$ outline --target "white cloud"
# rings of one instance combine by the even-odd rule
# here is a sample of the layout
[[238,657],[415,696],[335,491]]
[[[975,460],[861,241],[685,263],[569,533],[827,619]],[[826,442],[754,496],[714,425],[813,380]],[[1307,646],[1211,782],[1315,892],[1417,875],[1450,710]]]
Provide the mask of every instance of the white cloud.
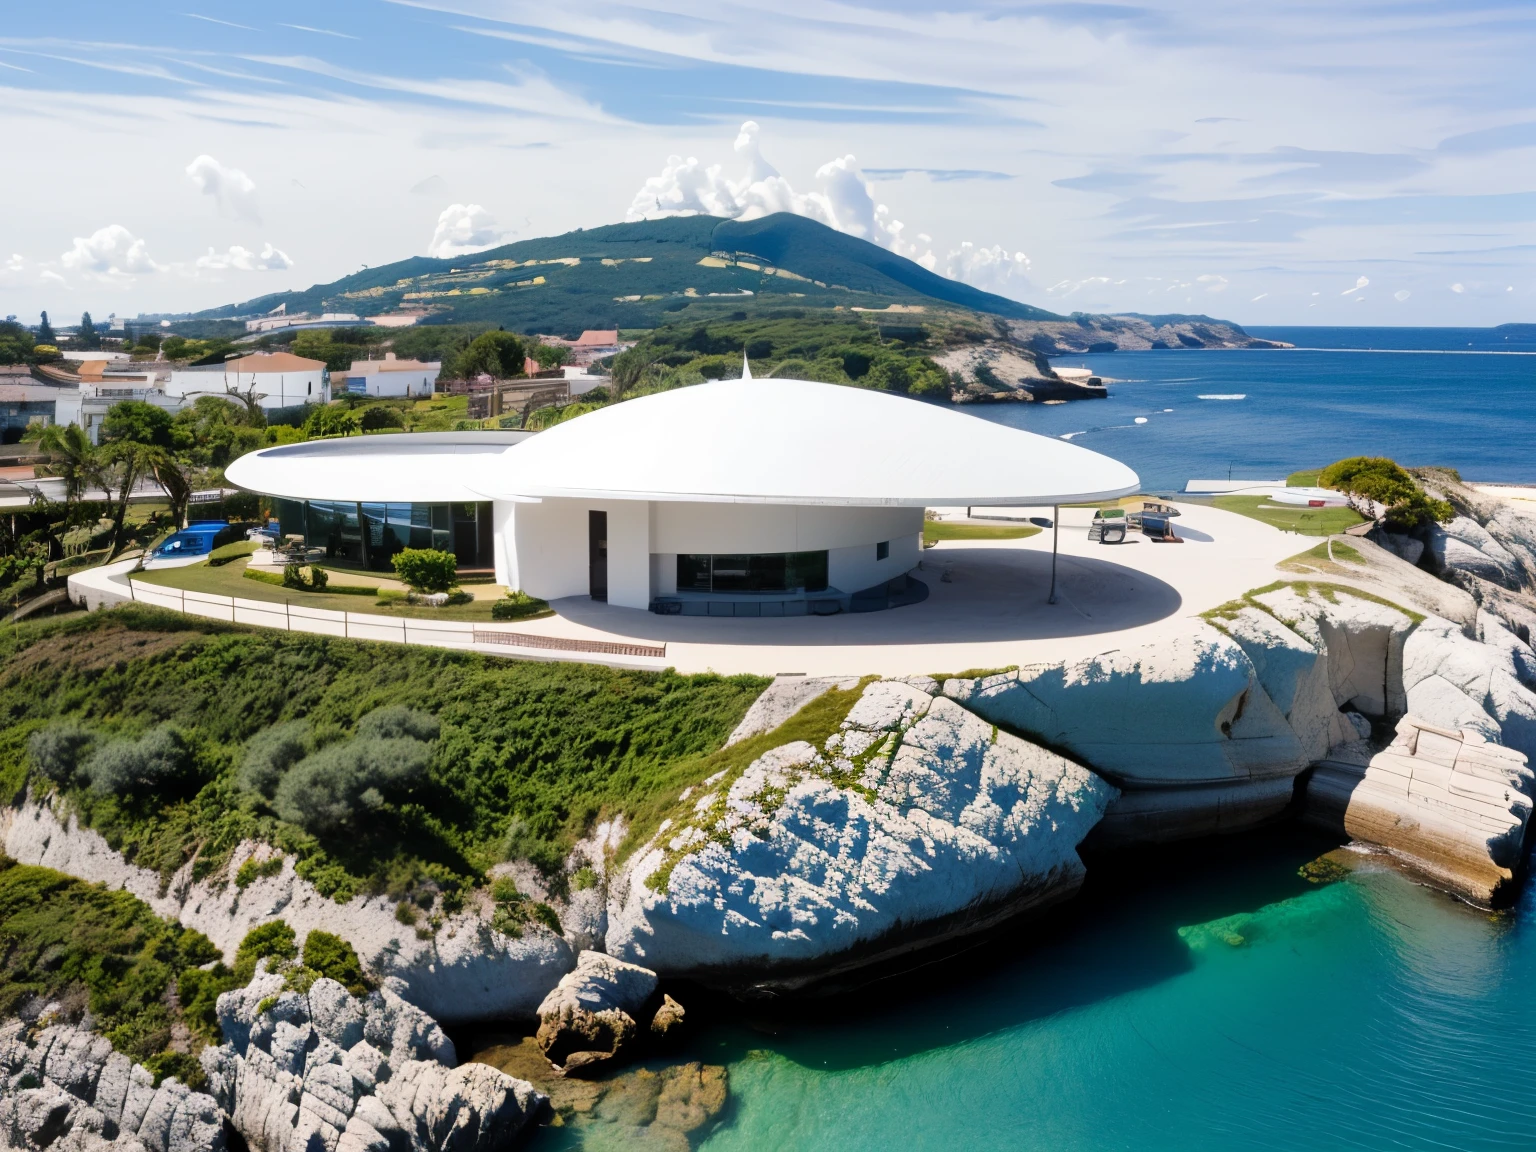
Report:
[[8,273],[20,273],[24,271],[26,266],[26,260],[20,253],[13,253],[8,259],[3,270]]
[[203,194],[213,198],[221,211],[233,216],[259,223],[260,217],[256,207],[255,184],[247,174],[239,169],[227,167],[210,155],[204,154],[194,159],[185,169],[187,175]]
[[195,263],[197,269],[215,271],[229,270],[244,271],[260,271],[285,270],[292,267],[292,260],[287,254],[266,242],[260,255],[239,245],[233,245],[225,252],[221,253],[210,247],[205,255],[198,258]]
[[72,249],[61,256],[64,267],[101,280],[116,280],[135,275],[163,271],[165,267],[154,262],[149,256],[145,242],[120,225],[114,224],[99,229],[89,237],[75,237]]
[[1453,293],[1459,294],[1463,294],[1467,291],[1465,287],[1461,282],[1451,284],[1450,289]]
[[1405,302],[1411,295],[1411,291],[1404,289],[1400,289],[1393,293],[1393,298],[1399,302]]
[[1000,294],[1015,295],[1028,289],[1029,257],[998,245],[987,247],[967,240],[948,250],[942,261],[933,250],[933,236],[920,231],[908,239],[907,227],[886,205],[878,201],[855,156],[847,153],[824,164],[815,172],[816,190],[800,193],[761,153],[759,124],[749,120],[741,126],[733,146],[742,167],[740,178],[729,178],[721,165],[705,165],[695,157],[669,156],[660,173],[647,179],[634,197],[625,217],[630,221],[696,213],[750,221],[779,211],[802,215],[906,257],[945,276]]
[[440,214],[426,254],[436,258],[448,258],[480,251],[503,242],[508,234],[500,229],[488,211],[479,204],[455,204],[446,207]]
[[1050,287],[1047,292],[1053,295],[1069,296],[1083,289],[1112,283],[1111,278],[1104,276],[1095,276],[1076,281],[1070,280],[1063,280]]
[[1225,291],[1229,286],[1230,282],[1226,277],[1215,274],[1202,274],[1196,278],[1196,283],[1204,285],[1207,292],[1218,293]]
[[1251,302],[1256,302],[1265,298],[1270,294],[1266,292],[1267,293],[1262,293],[1257,296],[1253,297]]
[[1355,285],[1351,288],[1342,292],[1341,295],[1348,296],[1358,292],[1368,286],[1370,282],[1368,278],[1362,275],[1358,277]]
[[[1011,296],[1031,288],[1027,277],[1032,262],[1023,251],[1010,252],[1001,246],[982,247],[965,240],[958,248],[949,251],[941,273],[945,276],[1000,295]],[[927,237],[919,237],[926,243]]]

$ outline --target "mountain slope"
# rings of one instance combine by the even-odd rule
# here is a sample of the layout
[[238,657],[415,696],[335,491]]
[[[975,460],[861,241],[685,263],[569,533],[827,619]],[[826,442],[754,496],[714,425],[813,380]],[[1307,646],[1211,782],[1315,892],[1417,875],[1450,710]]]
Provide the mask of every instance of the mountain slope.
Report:
[[675,313],[713,303],[756,311],[762,304],[887,308],[892,305],[961,308],[1013,320],[1057,320],[1053,314],[943,278],[898,255],[805,218],[783,213],[744,223],[704,215],[620,224],[519,242],[448,261],[417,256],[300,291],[274,294],[196,314],[192,319],[208,321],[263,314],[285,304],[289,313],[351,312],[369,316],[403,309],[426,312],[431,322],[490,322],[515,330],[574,335],[582,329],[606,327],[649,328]]

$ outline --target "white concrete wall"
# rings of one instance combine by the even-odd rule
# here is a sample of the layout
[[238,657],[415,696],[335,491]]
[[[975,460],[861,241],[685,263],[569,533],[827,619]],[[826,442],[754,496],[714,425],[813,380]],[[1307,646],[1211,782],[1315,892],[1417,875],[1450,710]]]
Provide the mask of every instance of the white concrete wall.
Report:
[[847,548],[921,533],[923,510],[918,508],[885,508],[667,502],[652,504],[652,549],[658,553],[773,553]]
[[[616,606],[646,609],[651,601],[650,511],[645,501],[593,501],[550,498],[537,503],[516,504],[497,502],[494,508],[498,580],[543,599],[590,595],[588,513],[596,509],[608,513],[608,602]],[[509,524],[512,549],[507,547]]]
[[438,370],[419,370],[415,371],[381,371],[365,375],[367,396],[384,398],[429,397],[434,393]]
[[319,403],[327,402],[329,398],[324,379],[324,368],[301,372],[239,372],[173,371],[165,388],[168,395],[183,397],[190,395],[223,395],[230,389],[241,392],[254,388],[264,409],[284,408],[308,402]]
[[917,566],[921,557],[921,530],[914,534],[889,539],[889,556],[884,560],[876,560],[877,549],[874,543],[849,547],[829,549],[828,564],[829,586],[845,593],[855,593],[882,583],[908,572]]

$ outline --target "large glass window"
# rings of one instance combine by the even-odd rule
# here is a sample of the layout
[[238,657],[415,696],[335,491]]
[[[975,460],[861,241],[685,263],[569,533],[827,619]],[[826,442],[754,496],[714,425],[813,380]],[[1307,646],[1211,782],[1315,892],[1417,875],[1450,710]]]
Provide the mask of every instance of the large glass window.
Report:
[[828,555],[826,551],[768,554],[679,554],[677,560],[677,586],[679,591],[768,593],[796,591],[819,592],[827,589]]
[[472,504],[361,503],[329,501],[278,501],[279,516],[283,533],[303,534],[309,547],[325,549],[328,558],[382,570],[390,569],[391,557],[404,548],[432,548],[453,553],[461,568],[488,567],[492,559],[490,505]]

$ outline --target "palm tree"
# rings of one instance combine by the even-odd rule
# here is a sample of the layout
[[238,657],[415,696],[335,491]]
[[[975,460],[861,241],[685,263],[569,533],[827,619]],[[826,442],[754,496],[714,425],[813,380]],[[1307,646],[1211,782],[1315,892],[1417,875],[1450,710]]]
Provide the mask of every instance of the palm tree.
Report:
[[652,349],[633,348],[618,355],[612,360],[610,393],[614,401],[622,400],[625,394],[640,386],[648,378],[660,355]]
[[65,481],[65,505],[79,501],[90,486],[103,483],[101,452],[77,424],[62,425],[52,424],[43,430],[39,443],[40,449],[50,455],[49,471]]

